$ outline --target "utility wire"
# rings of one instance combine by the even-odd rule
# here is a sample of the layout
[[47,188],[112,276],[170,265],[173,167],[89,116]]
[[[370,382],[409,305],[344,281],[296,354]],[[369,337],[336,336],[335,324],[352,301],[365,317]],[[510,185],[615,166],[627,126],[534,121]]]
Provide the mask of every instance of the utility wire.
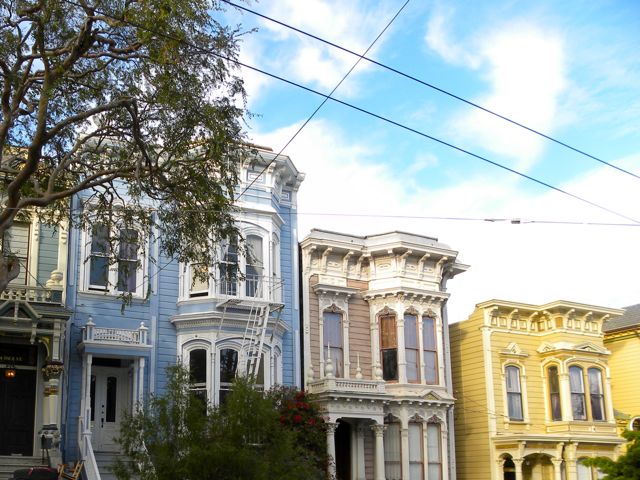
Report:
[[241,10],[245,11],[259,17],[267,20],[345,52],[358,57],[370,63],[420,84],[494,116],[571,150],[640,180],[640,175],[636,174],[604,160],[542,132],[533,128],[527,126],[508,117],[458,95],[392,67],[357,53],[351,50],[288,24],[228,0],[221,0],[221,1]]
[[[620,213],[557,187],[477,154],[435,137],[390,119],[344,101],[334,98],[315,90],[274,74],[232,58],[227,57],[215,51],[203,48],[189,41],[145,27],[132,21],[114,17],[110,13],[94,10],[105,17],[125,23],[140,29],[186,45],[192,48],[254,71],[323,97],[350,108],[426,138],[478,159],[553,190],[609,213],[635,223],[640,223],[639,221]],[[67,3],[82,9],[81,5],[72,0],[63,0]]]
[[314,117],[317,113],[327,102],[346,79],[357,66],[364,57],[373,47],[390,26],[396,19],[408,4],[410,0],[406,0],[405,2],[380,33],[376,37],[365,51],[362,56],[358,55],[358,59],[342,78],[329,94],[323,100],[280,150],[276,155],[264,168],[241,192],[236,199],[236,201],[257,181],[276,160],[282,153],[293,141],[297,136]]

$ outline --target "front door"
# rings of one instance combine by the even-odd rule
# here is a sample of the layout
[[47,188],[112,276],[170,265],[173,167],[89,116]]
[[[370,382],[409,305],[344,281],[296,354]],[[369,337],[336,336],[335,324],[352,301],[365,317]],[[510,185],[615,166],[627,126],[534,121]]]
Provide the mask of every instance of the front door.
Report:
[[28,456],[33,455],[34,420],[35,414],[36,379],[36,370],[31,370],[16,368],[14,377],[5,376],[4,368],[0,370],[0,455],[7,455],[18,454]]
[[91,400],[92,444],[95,451],[118,451],[119,447],[116,440],[119,434],[120,424],[124,413],[129,410],[129,381],[127,369],[95,366],[92,370],[90,390]]

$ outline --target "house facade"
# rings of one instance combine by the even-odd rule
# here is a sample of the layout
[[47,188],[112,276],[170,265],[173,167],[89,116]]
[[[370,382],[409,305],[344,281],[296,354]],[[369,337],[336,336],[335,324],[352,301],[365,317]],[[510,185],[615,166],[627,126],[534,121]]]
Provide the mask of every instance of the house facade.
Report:
[[[295,262],[297,257],[296,194],[304,175],[298,171],[287,156],[275,156],[269,149],[261,149],[241,167],[238,189],[237,223],[244,242],[232,237],[220,245],[211,245],[217,255],[214,265],[181,264],[163,255],[157,233],[150,235],[130,229],[108,231],[100,225],[93,225],[92,231],[71,230],[69,276],[67,284],[68,308],[73,311],[67,334],[68,370],[66,377],[68,396],[64,418],[64,453],[67,460],[84,459],[87,479],[96,480],[108,475],[108,467],[118,452],[117,435],[124,412],[140,408],[148,394],[161,394],[165,387],[167,366],[181,362],[191,370],[193,392],[214,404],[222,402],[236,374],[251,374],[264,389],[276,383],[295,384],[299,367],[296,339],[300,328]],[[116,264],[109,264],[105,257],[106,239],[115,240],[118,256]],[[73,209],[90,208],[83,198],[75,198]],[[125,305],[122,294],[131,296]]]
[[612,377],[611,383],[617,422],[621,433],[624,429],[635,430],[640,430],[640,381],[637,366],[640,355],[640,304],[624,308],[623,314],[606,322],[603,327],[604,335],[604,346],[612,352],[609,361]]
[[315,395],[328,420],[327,449],[332,458],[330,474],[340,479],[454,479],[451,467],[454,458],[451,409],[454,402],[449,364],[448,335],[446,305],[449,295],[446,291],[447,281],[468,267],[456,261],[457,253],[434,238],[399,232],[362,237],[319,230],[313,230],[301,243],[302,262],[303,330],[305,381],[306,389]]
[[456,400],[455,430],[457,457],[457,474],[459,480],[595,480],[600,473],[582,463],[582,459],[594,456],[616,457],[623,441],[617,436],[611,385],[611,352],[604,344],[603,326],[606,321],[622,314],[623,310],[563,301],[558,301],[542,305],[532,305],[508,301],[492,300],[478,304],[468,319],[450,326],[453,383]]
[[2,254],[15,256],[21,265],[19,274],[0,295],[0,458],[19,455],[27,457],[42,455],[43,440],[54,460],[60,459],[59,450],[63,404],[63,393],[60,381],[64,369],[63,362],[66,352],[64,342],[67,321],[70,315],[65,305],[65,280],[67,256],[67,230],[65,225],[54,227],[40,223],[36,215],[27,212],[17,219],[2,240]]

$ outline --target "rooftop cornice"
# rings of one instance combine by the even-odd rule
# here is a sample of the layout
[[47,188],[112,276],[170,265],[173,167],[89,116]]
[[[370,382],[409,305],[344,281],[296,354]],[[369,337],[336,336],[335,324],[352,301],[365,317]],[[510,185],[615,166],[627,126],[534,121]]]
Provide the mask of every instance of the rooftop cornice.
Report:
[[570,313],[574,313],[581,317],[590,314],[595,315],[596,314],[600,317],[618,316],[624,313],[623,309],[598,306],[593,305],[561,300],[557,300],[546,304],[538,305],[509,301],[494,299],[476,304],[476,308],[483,309],[493,309],[498,308],[504,311],[519,309],[520,314],[529,316],[536,313],[541,315],[556,314],[565,315]]

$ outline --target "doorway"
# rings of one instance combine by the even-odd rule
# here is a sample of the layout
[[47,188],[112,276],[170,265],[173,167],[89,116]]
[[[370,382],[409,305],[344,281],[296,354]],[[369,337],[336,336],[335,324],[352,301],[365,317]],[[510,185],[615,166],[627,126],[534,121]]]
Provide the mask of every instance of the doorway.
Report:
[[335,460],[336,464],[336,474],[337,480],[349,480],[351,477],[351,425],[344,421],[339,421],[338,424],[335,435],[336,451],[336,456]]
[[16,368],[14,378],[7,378],[1,369],[0,384],[0,455],[8,455],[17,454],[27,456],[33,455],[33,445],[35,410],[36,380],[36,370],[31,370]]
[[115,452],[119,451],[119,446],[115,439],[118,437],[123,414],[130,409],[129,394],[129,385],[128,370],[124,368],[93,366],[91,373],[90,395],[92,442],[95,451]]

